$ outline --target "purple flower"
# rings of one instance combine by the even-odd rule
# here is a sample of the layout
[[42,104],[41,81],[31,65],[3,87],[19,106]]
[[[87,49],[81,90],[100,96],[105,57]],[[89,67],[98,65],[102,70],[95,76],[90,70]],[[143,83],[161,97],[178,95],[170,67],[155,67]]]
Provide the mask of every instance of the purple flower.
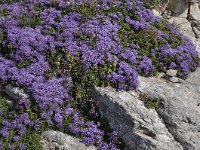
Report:
[[19,145],[20,150],[24,150],[26,147],[24,143],[20,143],[20,147]]
[[13,137],[14,142],[15,141],[18,141],[20,138],[21,137],[17,135]]
[[5,138],[7,138],[9,136],[8,129],[6,128],[4,128],[0,130],[0,134]]
[[0,149],[3,149],[3,145],[0,141]]
[[67,116],[73,114],[74,113],[74,109],[70,107],[67,107],[64,111]]
[[40,129],[41,126],[41,122],[37,121],[34,121],[33,125],[36,130]]
[[54,120],[58,123],[62,123],[63,121],[63,116],[58,113],[57,112],[54,116]]
[[19,135],[21,135],[25,134],[25,133],[27,129],[24,127],[20,127],[19,131]]
[[175,69],[176,67],[176,63],[175,62],[171,62],[169,68],[170,69]]
[[147,76],[149,76],[153,73],[154,69],[152,62],[149,58],[145,57],[144,57],[142,61],[139,63],[138,70],[143,73]]
[[9,150],[15,150],[16,146],[15,144],[9,144]]

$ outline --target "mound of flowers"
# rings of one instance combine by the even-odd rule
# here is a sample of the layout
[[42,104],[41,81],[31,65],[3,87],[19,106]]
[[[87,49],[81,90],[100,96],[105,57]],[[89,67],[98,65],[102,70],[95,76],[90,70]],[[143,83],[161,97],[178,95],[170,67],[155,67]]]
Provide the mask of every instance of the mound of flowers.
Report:
[[25,99],[20,96],[12,108],[0,109],[0,149],[33,149],[30,144],[22,143],[24,136],[28,133],[36,132],[40,133],[46,129],[53,128],[53,129],[72,134],[80,138],[82,142],[88,145],[94,145],[103,150],[110,149],[120,149],[120,141],[115,131],[111,132],[107,130],[99,123],[99,117],[96,113],[93,107],[94,100],[91,101],[91,92],[94,86],[112,86],[120,90],[132,90],[137,88],[138,84],[138,74],[147,77],[156,75],[159,72],[165,72],[169,69],[174,69],[178,71],[177,76],[184,79],[199,66],[198,52],[192,42],[164,20],[154,15],[152,11],[146,7],[147,2],[136,0],[100,0],[96,1],[90,0],[28,0],[19,2],[14,0],[9,2],[0,2],[0,84],[5,85],[9,83],[24,88],[31,97],[31,99]]

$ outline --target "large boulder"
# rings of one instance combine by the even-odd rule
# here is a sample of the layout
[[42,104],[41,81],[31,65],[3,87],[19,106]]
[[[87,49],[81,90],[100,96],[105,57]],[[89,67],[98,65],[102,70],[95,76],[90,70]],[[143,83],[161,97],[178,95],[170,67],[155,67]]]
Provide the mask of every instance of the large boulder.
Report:
[[[124,141],[130,149],[139,150],[171,150],[175,149],[180,150],[182,149],[187,150],[199,150],[200,148],[200,85],[200,70],[198,70],[191,74],[188,80],[177,83],[173,83],[164,79],[158,78],[147,78],[139,77],[140,85],[136,91],[122,92],[118,92],[111,88],[102,88],[96,87],[94,91],[93,97],[97,100],[97,104],[99,108],[101,115],[107,119],[111,127],[118,131]],[[144,103],[139,95],[145,95],[152,99],[160,99],[160,104],[158,110],[148,109],[144,106]]]
[[143,101],[140,101],[139,94],[133,91],[131,92],[117,92],[111,88],[102,88],[96,87],[93,95],[97,102],[101,115],[107,119],[110,125],[113,129],[118,131],[120,136],[126,144],[129,149],[132,150],[183,150],[182,146],[174,139],[173,135],[169,132],[162,119],[155,110],[151,109],[147,109],[144,105]]
[[139,92],[148,94],[149,96],[153,98],[157,97],[161,98],[161,106],[158,111],[159,116],[162,118],[170,132],[178,142],[182,145],[185,150],[196,150],[200,149],[200,111],[200,75],[200,69],[190,75],[189,79],[180,83],[171,83],[164,80],[153,78],[140,78],[140,85],[138,89]]

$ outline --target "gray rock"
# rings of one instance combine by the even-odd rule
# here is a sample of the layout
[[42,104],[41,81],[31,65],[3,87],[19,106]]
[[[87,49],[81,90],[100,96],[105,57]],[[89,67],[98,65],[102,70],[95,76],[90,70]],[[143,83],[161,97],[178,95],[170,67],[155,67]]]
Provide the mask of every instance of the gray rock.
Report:
[[198,11],[199,13],[198,6],[199,8],[199,3],[200,1],[198,0],[160,0],[159,2],[160,8],[162,12],[167,11],[165,10],[173,12],[172,15],[173,16],[183,18],[187,18],[188,12],[189,10],[190,12],[188,13],[190,13],[194,15],[197,20],[198,17],[196,16],[199,16]]
[[199,20],[200,22],[200,12],[199,5],[198,1],[194,1],[189,3],[190,8],[188,13],[189,13],[191,17],[193,17],[194,20]]
[[200,144],[200,109],[198,104],[200,104],[200,69],[190,75],[189,79],[181,83],[176,84],[167,82],[163,80],[161,80],[154,78],[140,78],[140,85],[138,89],[139,92],[148,94],[151,98],[159,97],[162,99],[161,104],[162,104],[158,112],[158,113],[163,119],[166,124],[166,126],[169,130],[174,136],[177,141],[182,145],[185,150],[200,150]]
[[14,86],[10,84],[6,85],[3,89],[2,87],[3,92],[4,92],[9,96],[14,99],[18,99],[20,97],[27,98],[30,96],[26,93],[25,92],[22,88]]
[[158,78],[164,78],[166,74],[162,72],[160,73],[159,73],[155,76]]
[[179,83],[183,82],[183,80],[179,78],[175,77],[171,77],[170,79],[169,77],[169,81],[173,82],[174,83]]
[[185,0],[168,0],[168,4],[167,9],[171,11],[172,11],[174,16],[185,17],[187,16],[188,10],[188,2]]
[[177,28],[182,31],[185,35],[189,35],[190,36],[195,37],[195,33],[194,33],[190,22],[185,18],[178,17],[174,17],[170,19],[169,20],[170,24],[171,23]]
[[158,10],[154,9],[152,10],[154,14],[154,15],[159,16],[161,16],[160,12]]
[[97,149],[93,146],[88,147],[86,146],[77,139],[69,135],[65,134],[64,133],[51,130],[43,133],[41,137],[41,141],[43,144],[43,146],[44,150],[95,150]]
[[193,27],[193,30],[196,38],[199,39],[200,37],[200,30],[198,29],[196,28],[198,27]]
[[139,98],[139,94],[133,91],[131,92],[117,92],[111,88],[102,88],[96,87],[93,95],[96,100],[101,114],[108,120],[110,125],[114,130],[118,131],[120,136],[126,144],[127,147],[131,150],[183,150],[182,146],[177,142],[176,142],[174,138],[165,126],[162,120],[154,109],[147,109],[144,105],[143,101],[138,100]]
[[[136,91],[122,92],[117,92],[111,88],[96,88],[93,95],[96,100],[100,110],[100,113],[108,120],[111,127],[118,131],[120,135],[130,149],[139,150],[149,150],[153,149],[158,150],[174,150],[172,149],[196,150],[200,150],[200,111],[200,68],[197,71],[192,73],[186,81],[182,80],[181,83],[173,83],[160,78],[149,78],[139,77],[140,85]],[[145,108],[144,103],[140,99],[140,95],[148,95],[151,99],[160,98],[160,106],[157,111]]]
[[27,99],[28,101],[29,97],[29,96],[22,88],[14,86],[10,84],[9,84],[5,86],[1,86],[0,88],[0,92],[3,92],[1,93],[6,94],[5,96],[5,100],[11,109],[12,108],[13,108],[15,100],[19,100],[20,97],[23,98]]
[[166,74],[173,77],[177,75],[177,70],[170,69],[169,71],[168,69]]

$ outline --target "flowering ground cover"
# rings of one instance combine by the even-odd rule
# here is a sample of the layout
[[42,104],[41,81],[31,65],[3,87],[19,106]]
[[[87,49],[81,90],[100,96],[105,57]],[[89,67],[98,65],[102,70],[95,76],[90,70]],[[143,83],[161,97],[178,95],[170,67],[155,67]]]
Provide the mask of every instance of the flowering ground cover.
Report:
[[138,84],[138,74],[146,77],[153,76],[160,72],[165,72],[169,69],[176,69],[178,72],[177,77],[186,79],[190,72],[194,71],[199,65],[198,53],[192,42],[164,20],[154,15],[150,8],[148,1],[136,0],[38,0],[0,1],[0,84],[5,85],[9,83],[23,88],[31,96],[30,100],[19,97],[12,108],[3,102],[3,97],[0,97],[0,149],[41,149],[40,140],[39,136],[44,130],[51,129],[62,131],[80,138],[82,142],[88,145],[94,145],[103,150],[112,149],[124,149],[116,132],[104,127],[105,122],[101,120],[95,107],[95,100],[91,99],[91,93],[94,86],[112,86],[119,90],[132,90],[137,88]]

